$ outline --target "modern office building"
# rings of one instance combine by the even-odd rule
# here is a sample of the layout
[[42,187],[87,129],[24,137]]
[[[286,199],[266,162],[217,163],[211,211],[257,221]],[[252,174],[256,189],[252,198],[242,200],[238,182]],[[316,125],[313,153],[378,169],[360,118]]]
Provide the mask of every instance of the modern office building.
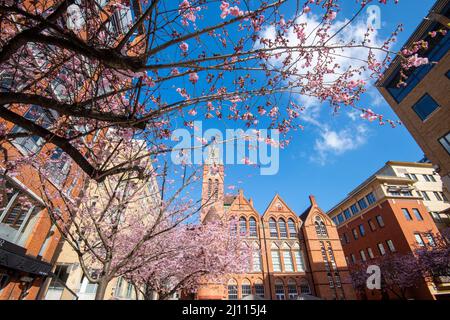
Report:
[[[398,55],[385,72],[383,79],[377,83],[378,89],[422,149],[427,157],[433,164],[437,173],[441,176],[448,196],[450,191],[450,63],[449,49],[450,45],[450,0],[437,0],[428,14],[414,32],[403,47],[410,49],[416,41],[425,40],[428,44],[428,48],[419,50],[418,55],[429,59],[430,63],[422,66],[405,71],[401,67],[402,58]],[[404,84],[398,85],[402,77],[402,73],[408,77],[402,80]]]
[[[434,221],[439,210],[444,211],[448,206],[448,201],[444,198],[441,185],[437,175],[433,173],[433,168],[431,164],[419,163],[395,162],[391,161],[349,193],[347,197],[327,212],[337,226],[347,263],[351,265],[373,260],[391,253],[398,253],[402,254],[411,253],[417,248],[428,244],[432,244],[439,231]],[[416,299],[439,299],[450,294],[446,283],[427,283],[423,281],[417,287],[408,291],[408,297]],[[369,299],[382,299],[380,290],[367,290],[365,297]]]

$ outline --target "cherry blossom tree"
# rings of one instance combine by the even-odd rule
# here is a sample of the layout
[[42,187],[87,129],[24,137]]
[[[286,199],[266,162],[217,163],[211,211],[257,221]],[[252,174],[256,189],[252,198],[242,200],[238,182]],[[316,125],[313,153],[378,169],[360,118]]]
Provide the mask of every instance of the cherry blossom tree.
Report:
[[142,247],[143,251],[157,253],[157,258],[150,261],[137,261],[136,268],[131,268],[130,272],[126,272],[125,278],[136,286],[142,293],[145,299],[150,299],[155,295],[162,300],[170,298],[175,292],[194,293],[202,283],[222,283],[226,275],[243,273],[248,270],[250,262],[248,248],[236,233],[230,233],[231,226],[235,221],[224,222],[216,221],[200,225],[196,224],[184,225],[173,229],[158,241],[149,242],[150,247]]
[[[239,126],[277,128],[289,142],[292,132],[300,127],[303,108],[298,97],[311,97],[330,105],[333,111],[359,109],[364,119],[395,123],[375,113],[367,106],[357,105],[371,78],[376,79],[395,54],[400,54],[404,68],[416,67],[430,62],[418,55],[422,43],[395,53],[390,48],[401,26],[381,43],[373,43],[373,29],[369,28],[362,41],[341,37],[372,0],[358,1],[354,16],[339,23],[340,0],[307,0],[294,2],[284,0],[226,1],[185,0],[181,1],[135,0],[41,0],[0,0],[0,68],[2,72],[2,87],[0,91],[0,139],[3,165],[13,170],[25,163],[33,163],[41,150],[25,156],[9,152],[8,144],[24,136],[40,137],[47,144],[57,147],[91,178],[100,182],[110,175],[143,169],[123,162],[111,168],[97,157],[99,139],[94,142],[91,137],[104,134],[104,130],[112,128],[124,136],[137,134],[153,146],[148,155],[165,153],[171,150],[165,141],[177,126],[192,126],[195,119],[216,119],[238,122]],[[38,106],[40,114],[48,111],[53,115],[51,121],[25,114],[31,105]],[[341,64],[343,55],[352,63]],[[12,126],[21,127],[19,131],[10,130]],[[124,17],[135,17],[128,22]]]

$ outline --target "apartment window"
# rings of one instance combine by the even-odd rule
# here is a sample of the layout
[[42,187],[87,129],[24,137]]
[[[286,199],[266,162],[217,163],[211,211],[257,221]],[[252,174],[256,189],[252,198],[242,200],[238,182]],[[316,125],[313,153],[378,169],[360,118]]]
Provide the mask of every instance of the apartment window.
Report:
[[384,223],[383,219],[381,215],[377,215],[375,218],[377,222],[380,227],[384,227],[385,224]]
[[419,118],[423,121],[427,119],[439,106],[435,100],[428,94],[425,94],[412,108]]
[[361,224],[358,226],[359,230],[359,231],[362,237],[366,236],[365,235],[365,231],[364,226],[365,225]]
[[243,298],[247,296],[251,295],[251,285],[249,281],[248,280],[244,280],[241,286],[242,295],[242,299]]
[[344,216],[341,214],[340,213],[337,217],[338,223],[339,224],[343,223],[344,221]]
[[412,180],[417,181],[418,181],[417,175],[412,173],[410,174],[412,179]]
[[416,233],[414,234],[417,244],[422,247],[424,246],[424,242],[420,234]]
[[421,191],[421,195],[424,200],[429,201],[430,201],[430,199],[426,191]]
[[431,182],[436,182],[436,180],[433,175],[428,175],[429,178]]
[[394,245],[392,241],[393,240],[387,240],[386,242],[390,251],[393,252],[397,251],[396,250]]
[[297,233],[295,223],[292,219],[289,218],[288,221],[289,237],[291,238],[295,238],[297,237]]
[[298,296],[297,288],[295,280],[291,279],[289,279],[288,282],[288,296],[289,300],[296,300]]
[[337,217],[333,217],[332,220],[337,227],[338,223]]
[[368,207],[368,206],[364,198],[362,200],[361,198],[358,202],[358,204],[361,210],[363,210]]
[[292,259],[291,252],[290,250],[284,250],[283,253],[283,258],[284,268],[286,272],[292,272],[294,271]]
[[294,256],[297,268],[297,272],[303,272],[305,271],[305,267],[302,253],[299,249],[298,251],[294,251]]
[[442,192],[440,192],[442,198],[444,202],[448,202],[448,200],[444,193]]
[[247,222],[245,218],[246,217],[242,217],[239,219],[239,223],[240,235],[242,236],[246,236],[247,234]]
[[344,243],[347,244],[350,242],[348,237],[346,233],[343,233],[343,235]]
[[237,282],[234,280],[230,280],[228,283],[228,299],[230,300],[234,300],[238,299],[238,291]]
[[358,237],[358,233],[356,229],[354,229],[356,228],[352,229],[352,233],[355,240],[357,240],[359,236]]
[[375,231],[376,229],[376,227],[372,219],[369,219],[368,222],[369,226],[371,231]]
[[270,237],[274,238],[278,238],[278,234],[276,222],[273,218],[270,218],[269,222],[270,236]]
[[436,222],[442,222],[442,220],[439,213],[437,212],[430,212],[430,216],[431,215],[433,220]]
[[424,177],[425,181],[430,182],[430,180],[428,176],[429,175],[423,174],[425,175],[421,175]]
[[345,209],[343,213],[346,219],[350,219],[351,218],[351,214],[349,209]]
[[126,298],[130,299],[132,296],[133,289],[133,285],[130,283],[128,283],[127,288]]
[[374,255],[372,249],[371,248],[367,248],[368,256],[369,254],[370,259],[374,259]]
[[443,201],[443,198],[442,198],[440,193],[435,191],[436,192],[433,192],[435,196],[438,201]]
[[410,220],[411,222],[412,218],[408,210],[409,209],[403,208],[402,207],[402,211],[405,217],[409,222]]
[[49,285],[49,289],[55,289],[64,290],[64,285],[67,281],[69,276],[69,269],[70,265],[57,265],[54,272],[55,276],[51,278],[50,284]]
[[378,243],[377,245],[380,253],[381,255],[385,255],[386,253],[384,246],[382,243]]
[[353,264],[356,263],[356,258],[354,254],[351,254],[351,259]]
[[279,300],[285,300],[285,295],[283,282],[280,280],[276,280],[275,285],[275,289],[276,299]]
[[350,208],[352,212],[353,215],[357,214],[359,211],[359,210],[356,204],[353,204]]
[[249,236],[252,237],[257,237],[257,226],[256,219],[252,217],[249,220]]
[[254,285],[256,297],[257,296],[261,298],[264,298],[265,294],[264,285],[262,283],[258,283]]
[[281,265],[279,251],[277,250],[272,250],[271,252],[272,260],[273,270],[276,272],[281,272]]
[[360,250],[360,254],[362,261],[366,261],[367,260],[364,250]]
[[430,233],[428,233],[425,235],[427,239],[429,245],[433,247],[435,246],[435,241],[433,235]]
[[415,216],[418,221],[423,221],[423,217],[422,216],[417,208],[414,208],[412,209]]
[[376,202],[376,199],[373,193],[369,193],[366,197],[367,200],[369,204],[370,205]]
[[283,219],[279,219],[278,222],[279,230],[281,239],[282,238],[287,238],[287,230],[286,223]]
[[447,152],[449,155],[450,153],[450,133],[449,131],[446,135],[439,139],[439,142],[442,146]]

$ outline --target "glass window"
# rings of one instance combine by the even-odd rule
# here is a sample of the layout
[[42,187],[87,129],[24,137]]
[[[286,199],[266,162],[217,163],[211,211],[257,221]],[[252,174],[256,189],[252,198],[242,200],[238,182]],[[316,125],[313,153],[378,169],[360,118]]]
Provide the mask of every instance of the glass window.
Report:
[[425,180],[425,181],[430,182],[430,180],[428,176],[429,175],[424,174],[423,176]]
[[384,246],[382,243],[378,243],[377,245],[380,253],[381,255],[385,255],[386,253]]
[[359,209],[358,209],[356,204],[354,204],[350,207],[353,215],[357,214],[359,211]]
[[297,237],[297,233],[295,224],[293,220],[292,219],[288,219],[288,225],[289,233],[289,237],[294,238],[296,238]]
[[392,241],[393,240],[387,240],[386,242],[390,251],[393,252],[397,251],[396,250],[394,245]]
[[360,250],[360,254],[362,261],[366,261],[367,260],[364,250]]
[[278,238],[278,234],[276,222],[272,217],[269,221],[270,237],[274,238]]
[[275,285],[275,289],[276,299],[279,300],[285,300],[285,295],[283,282],[280,280],[276,280]]
[[365,230],[363,224],[360,224],[359,227],[358,225],[359,231],[362,237],[366,236],[365,235]]
[[244,280],[241,286],[242,295],[242,299],[243,298],[252,294],[251,291],[251,286],[249,281],[248,280]]
[[259,249],[254,249],[252,253],[252,269],[254,272],[258,272],[261,271],[261,260],[260,253]]
[[343,233],[343,235],[344,243],[347,244],[350,242],[348,237],[346,233]]
[[281,265],[279,251],[277,250],[272,250],[271,252],[272,260],[273,270],[276,272],[281,272]]
[[350,219],[351,218],[351,214],[349,209],[345,209],[343,213],[346,219]]
[[243,236],[247,235],[247,223],[245,218],[243,217],[242,216],[239,220],[239,223],[240,235]]
[[287,238],[287,232],[286,223],[283,219],[279,219],[278,222],[279,230],[281,239],[282,238]]
[[132,296],[133,288],[133,285],[130,283],[128,283],[127,288],[126,298],[127,297],[129,300]]
[[358,237],[358,233],[356,229],[354,229],[356,228],[352,229],[353,236],[355,240],[357,240],[359,236]]
[[438,201],[443,201],[443,200],[439,192],[433,191],[435,192],[433,192],[435,196]]
[[431,181],[432,182],[436,182],[436,180],[433,175],[428,175],[428,176]]
[[63,290],[64,286],[65,282],[66,283],[69,276],[69,265],[57,265],[54,272],[55,276],[51,278],[50,285],[49,283],[49,288],[54,289],[59,289]]
[[374,259],[374,255],[372,249],[371,248],[367,248],[367,250],[368,254],[371,259]]
[[255,291],[256,296],[263,298],[264,298],[265,294],[264,285],[262,283],[258,283],[254,285]]
[[283,260],[285,272],[292,272],[294,271],[292,259],[291,252],[287,250],[284,250],[283,253]]
[[424,200],[429,201],[430,201],[430,199],[426,191],[421,191],[421,195]]
[[300,282],[300,292],[303,294],[310,294],[311,292],[309,284],[307,280],[306,279],[302,279]]
[[337,218],[338,217],[333,217],[332,220],[336,226],[337,225],[339,224]]
[[227,288],[228,292],[228,299],[230,300],[234,300],[238,299],[238,288],[237,283],[234,279],[230,279],[228,282]]
[[369,204],[370,205],[376,202],[376,199],[373,193],[369,193],[366,197],[367,200]]
[[377,215],[376,218],[377,222],[380,227],[384,227],[385,224],[384,223],[383,219],[381,215]]
[[450,153],[450,132],[443,137],[439,139],[439,142],[442,146],[447,152],[449,155]]
[[376,229],[376,227],[372,219],[369,219],[368,222],[369,226],[371,231],[375,231]]
[[433,235],[430,233],[428,233],[425,235],[427,239],[429,245],[433,247],[435,246],[435,241]]
[[257,228],[256,219],[252,217],[249,220],[249,224],[250,234],[249,232],[250,237],[257,237]]
[[436,222],[442,222],[440,215],[438,212],[430,212],[431,215],[433,220]]
[[417,175],[412,173],[410,174],[412,179],[412,180],[417,181],[418,181]]
[[297,272],[303,272],[305,271],[305,267],[302,253],[300,249],[295,251],[294,252],[294,256],[297,268]]
[[415,112],[422,121],[426,120],[439,106],[435,100],[428,94],[426,94],[412,107]]
[[442,192],[440,192],[441,196],[441,198],[442,198],[444,202],[448,202],[448,200],[444,193]]
[[415,216],[418,221],[423,221],[423,217],[422,216],[417,208],[414,208],[412,209]]
[[405,217],[409,222],[410,220],[411,222],[412,218],[408,210],[409,209],[403,208],[402,207],[402,211]]
[[343,215],[341,214],[340,213],[337,217],[338,223],[339,224],[343,223],[344,221],[345,220]]
[[298,296],[297,288],[295,280],[291,279],[289,279],[288,282],[288,296],[289,300],[296,300]]
[[368,207],[368,206],[364,198],[362,200],[361,198],[358,202],[358,204],[361,210],[363,210]]
[[424,246],[424,242],[420,234],[416,233],[414,234],[417,244],[422,247]]
[[356,263],[356,258],[354,254],[351,254],[351,257],[352,263]]

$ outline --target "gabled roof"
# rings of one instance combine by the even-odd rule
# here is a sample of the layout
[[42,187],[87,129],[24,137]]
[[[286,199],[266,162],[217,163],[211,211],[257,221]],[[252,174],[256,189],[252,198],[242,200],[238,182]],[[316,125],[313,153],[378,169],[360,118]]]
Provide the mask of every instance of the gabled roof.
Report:
[[274,204],[276,201],[280,201],[287,209],[295,215],[295,211],[293,211],[279,195],[278,192],[273,198],[265,210],[262,216],[264,217],[265,215]]

